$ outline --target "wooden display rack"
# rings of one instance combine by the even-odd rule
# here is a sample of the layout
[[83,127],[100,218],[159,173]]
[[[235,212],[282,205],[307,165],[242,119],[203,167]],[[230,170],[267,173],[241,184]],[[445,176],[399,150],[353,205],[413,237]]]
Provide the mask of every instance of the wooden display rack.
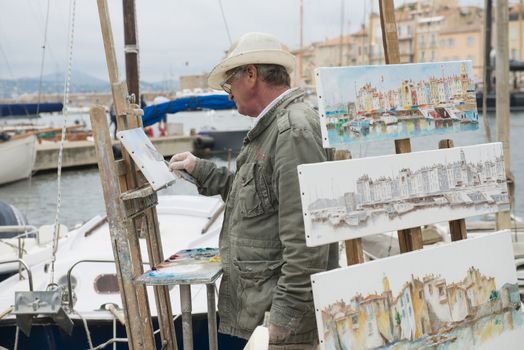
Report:
[[[400,59],[396,25],[395,18],[393,0],[379,0],[383,43],[385,55],[386,64],[400,64]],[[414,227],[397,231],[400,253],[423,249],[423,240],[421,227]],[[360,264],[365,262],[362,238],[356,238],[344,241],[347,263],[349,265],[353,265]],[[453,242],[466,239],[467,237],[466,223],[464,218],[448,221],[451,240]],[[395,148],[396,154],[411,153],[411,143],[409,138],[395,140]],[[510,221],[509,212],[498,212],[497,216],[502,218],[502,220],[497,220],[497,230],[510,228]],[[351,153],[347,150],[335,150],[335,160],[345,160],[351,158]],[[440,149],[454,148],[453,141],[449,139],[439,140],[438,147]],[[509,170],[509,163],[506,161],[506,177],[511,180],[511,174]],[[510,185],[510,204],[511,200],[512,189]],[[337,242],[336,237],[330,242]],[[509,155],[505,151],[507,158]]]
[[[386,64],[400,64],[400,58],[393,0],[379,0],[381,27]],[[420,227],[415,227],[410,229],[398,230],[398,235],[399,245],[401,253],[421,249],[423,246],[422,231]],[[363,247],[361,237],[356,239],[346,240],[345,245],[346,256],[348,265],[363,263],[364,259]],[[451,237],[453,241],[459,240],[467,238],[465,219],[454,220],[449,222]],[[395,146],[396,154],[407,153],[411,152],[411,143],[409,138],[395,140]],[[349,151],[343,150],[337,150],[335,154],[335,160],[351,159],[351,155]],[[453,141],[449,139],[439,141],[439,148],[449,148],[453,147]]]

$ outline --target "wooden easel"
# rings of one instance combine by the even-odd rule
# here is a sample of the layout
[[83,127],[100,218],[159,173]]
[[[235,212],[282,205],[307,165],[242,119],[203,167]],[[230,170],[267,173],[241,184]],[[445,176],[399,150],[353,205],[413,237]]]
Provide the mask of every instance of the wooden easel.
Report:
[[[400,64],[400,58],[393,0],[379,0],[380,16],[384,51],[386,64]],[[422,249],[423,245],[422,231],[420,227],[416,227],[397,231],[401,254],[402,253],[415,250]],[[361,237],[356,239],[346,240],[345,244],[346,255],[348,266],[365,262]],[[453,241],[459,240],[467,238],[465,219],[460,219],[449,222],[451,237]],[[395,149],[397,154],[406,153],[411,152],[411,147],[410,138],[395,140]],[[347,151],[337,151],[335,155],[335,160],[351,159],[351,154]],[[453,140],[446,139],[439,142],[439,148],[449,148],[453,147]]]
[[[135,350],[143,349],[148,350],[156,348],[146,288],[143,284],[134,284],[134,279],[143,273],[143,268],[138,234],[141,230],[146,239],[150,265],[153,266],[164,260],[156,210],[157,196],[148,185],[142,174],[138,172],[128,153],[122,148],[122,160],[115,161],[113,154],[105,107],[97,106],[91,109],[91,120],[109,226],[125,317],[125,325],[130,349]],[[129,97],[126,82],[118,82],[118,70],[108,9],[106,0],[97,0],[106,58],[119,130],[141,127],[141,117],[142,111],[133,99]],[[162,345],[162,349],[177,349],[168,286],[155,286],[154,290]]]

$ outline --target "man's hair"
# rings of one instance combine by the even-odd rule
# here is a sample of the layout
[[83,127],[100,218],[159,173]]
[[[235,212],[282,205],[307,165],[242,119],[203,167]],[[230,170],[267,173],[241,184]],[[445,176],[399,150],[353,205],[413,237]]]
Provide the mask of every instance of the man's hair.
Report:
[[288,87],[290,86],[290,77],[287,71],[283,66],[274,64],[255,64],[256,69],[257,67],[257,72],[264,82],[271,86],[280,86],[284,85]]
[[[274,64],[254,64],[258,74],[264,82],[265,82],[270,86],[280,86],[284,85],[290,88],[290,77],[287,71],[283,66]],[[229,75],[236,71],[243,73],[247,71],[248,64],[243,66],[237,67],[227,71],[225,75]]]

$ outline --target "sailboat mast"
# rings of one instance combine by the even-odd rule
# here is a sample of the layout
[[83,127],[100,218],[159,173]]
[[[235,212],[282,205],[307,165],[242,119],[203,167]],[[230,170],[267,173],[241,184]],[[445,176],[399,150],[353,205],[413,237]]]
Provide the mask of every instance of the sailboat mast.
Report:
[[343,66],[343,45],[344,45],[343,41],[344,17],[344,0],[341,0],[341,8],[340,15],[341,13],[340,26],[340,41],[339,62],[339,66]]
[[298,63],[298,67],[296,79],[297,85],[301,85],[302,84],[303,70],[303,57],[304,53],[303,36],[303,18],[304,14],[303,7],[303,0],[300,0],[300,41],[299,45],[300,47],[299,51],[300,53]]
[[137,37],[135,6],[135,0],[123,0],[123,11],[125,55],[125,62],[126,78],[129,94],[134,94],[136,99],[136,103],[140,105],[139,76],[138,48]]

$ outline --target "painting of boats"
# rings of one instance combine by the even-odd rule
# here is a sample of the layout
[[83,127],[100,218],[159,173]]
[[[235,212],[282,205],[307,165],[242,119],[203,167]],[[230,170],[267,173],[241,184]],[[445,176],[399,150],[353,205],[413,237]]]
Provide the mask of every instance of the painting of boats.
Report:
[[[469,131],[479,130],[479,117],[476,105],[471,61],[451,61],[447,62],[373,66],[329,67],[316,69],[319,107],[323,137],[325,147],[335,147],[354,142],[363,142]],[[365,130],[360,124],[362,120],[369,120]]]

